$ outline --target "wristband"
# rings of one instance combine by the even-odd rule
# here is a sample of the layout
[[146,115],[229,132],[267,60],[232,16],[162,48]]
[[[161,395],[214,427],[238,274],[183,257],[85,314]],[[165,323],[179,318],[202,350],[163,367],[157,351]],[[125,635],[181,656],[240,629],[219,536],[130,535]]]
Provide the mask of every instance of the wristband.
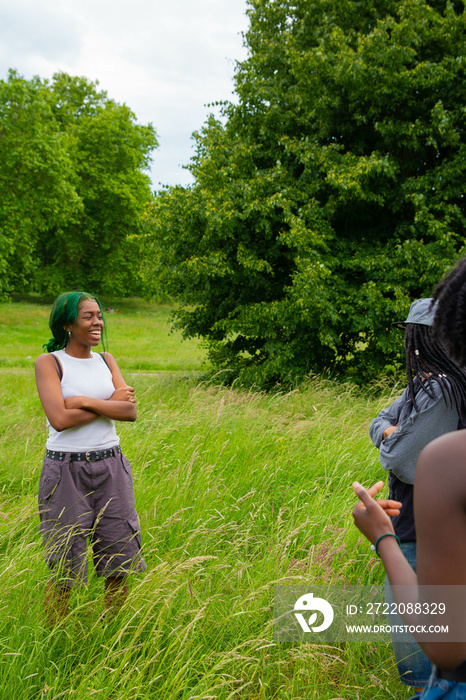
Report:
[[380,559],[380,556],[377,549],[378,543],[384,538],[388,536],[393,537],[397,540],[398,544],[401,545],[400,539],[399,538],[396,534],[392,533],[386,533],[382,535],[376,540],[375,544],[371,545],[371,550],[375,552]]

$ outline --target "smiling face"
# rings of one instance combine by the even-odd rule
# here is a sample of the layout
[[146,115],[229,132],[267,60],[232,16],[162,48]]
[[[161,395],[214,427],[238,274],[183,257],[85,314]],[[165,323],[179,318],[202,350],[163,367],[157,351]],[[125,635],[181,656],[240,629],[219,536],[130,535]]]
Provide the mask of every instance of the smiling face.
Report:
[[75,323],[65,329],[72,332],[68,342],[66,349],[69,354],[75,355],[81,357],[90,355],[91,348],[97,346],[101,340],[104,324],[100,307],[96,301],[89,299],[85,299],[79,304],[77,317]]

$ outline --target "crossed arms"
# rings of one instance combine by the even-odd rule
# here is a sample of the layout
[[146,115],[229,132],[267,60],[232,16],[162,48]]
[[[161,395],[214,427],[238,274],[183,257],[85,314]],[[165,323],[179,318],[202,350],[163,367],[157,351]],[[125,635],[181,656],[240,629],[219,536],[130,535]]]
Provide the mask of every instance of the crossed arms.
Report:
[[69,428],[90,423],[100,416],[120,421],[135,421],[137,416],[134,389],[127,385],[115,360],[111,354],[105,352],[105,359],[110,369],[115,390],[111,397],[107,400],[96,399],[84,396],[75,396],[64,399],[62,393],[60,379],[57,366],[51,354],[44,353],[38,357],[35,367],[36,382],[40,400],[49,421],[53,428],[59,432]]

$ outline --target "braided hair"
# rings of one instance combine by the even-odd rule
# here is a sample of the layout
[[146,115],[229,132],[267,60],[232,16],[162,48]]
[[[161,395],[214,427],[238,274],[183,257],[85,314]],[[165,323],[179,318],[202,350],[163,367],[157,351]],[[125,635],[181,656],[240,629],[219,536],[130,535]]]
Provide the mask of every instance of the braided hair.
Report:
[[462,366],[466,366],[466,257],[457,264],[457,265],[436,287],[432,296],[438,303],[434,320],[433,329],[434,336],[443,344],[452,358]]
[[420,389],[426,392],[431,398],[435,398],[433,380],[437,381],[439,385],[444,399],[447,405],[455,408],[460,414],[462,406],[466,406],[466,371],[447,354],[443,346],[435,339],[430,326],[413,323],[407,323],[405,332],[406,366],[410,399],[416,409],[415,393],[419,386],[415,387],[414,382],[415,377],[421,377]]

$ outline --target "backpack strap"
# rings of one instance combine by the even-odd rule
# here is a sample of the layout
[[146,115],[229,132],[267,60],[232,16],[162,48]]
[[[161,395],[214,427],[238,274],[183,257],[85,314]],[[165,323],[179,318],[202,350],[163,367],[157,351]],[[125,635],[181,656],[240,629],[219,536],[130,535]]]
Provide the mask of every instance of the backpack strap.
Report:
[[105,358],[104,353],[99,353],[100,356],[106,365],[109,370],[111,371],[107,361]]
[[56,356],[52,353],[52,357],[53,357],[55,361],[57,366],[57,370],[59,375],[60,381],[62,380],[63,376],[63,370],[60,362]]

